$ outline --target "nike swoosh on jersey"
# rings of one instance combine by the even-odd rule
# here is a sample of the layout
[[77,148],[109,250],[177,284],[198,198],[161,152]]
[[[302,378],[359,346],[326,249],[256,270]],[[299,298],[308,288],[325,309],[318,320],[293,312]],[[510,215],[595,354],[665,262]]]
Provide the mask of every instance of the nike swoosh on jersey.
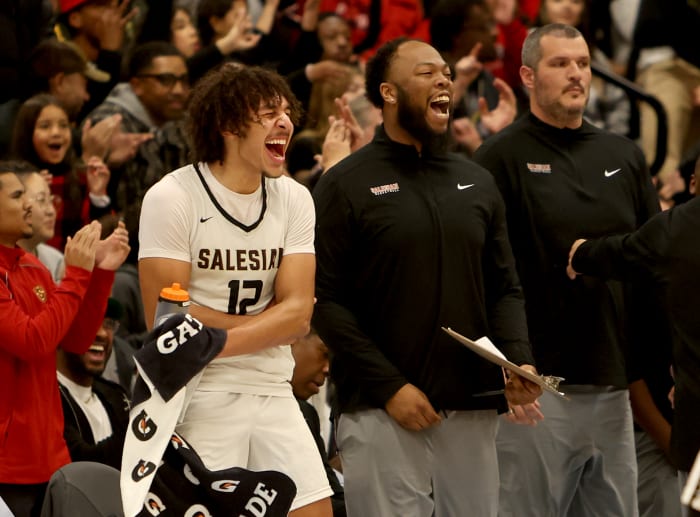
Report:
[[619,168],[612,171],[608,171],[606,168],[604,172],[605,177],[610,177],[614,175],[622,169],[620,168]]
[[458,182],[457,187],[460,190],[464,190],[474,186],[474,184],[461,185]]
[[208,216],[210,217],[200,217],[200,223],[204,223],[214,217],[212,216]]

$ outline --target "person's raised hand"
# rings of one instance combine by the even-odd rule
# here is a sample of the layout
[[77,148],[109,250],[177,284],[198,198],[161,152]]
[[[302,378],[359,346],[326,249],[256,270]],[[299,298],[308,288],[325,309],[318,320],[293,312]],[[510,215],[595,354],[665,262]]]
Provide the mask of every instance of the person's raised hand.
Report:
[[120,267],[127,257],[130,250],[128,233],[123,222],[120,221],[116,229],[105,239],[99,241],[97,246],[95,258],[95,266],[101,269],[114,271]]
[[107,8],[103,10],[93,30],[99,43],[101,49],[116,51],[120,51],[124,41],[126,24],[138,14],[138,8],[133,8],[127,12],[130,2],[129,0],[111,0]]
[[101,226],[99,222],[93,221],[76,232],[73,237],[68,236],[64,251],[64,259],[66,266],[75,266],[89,271],[93,270],[95,263],[95,257],[98,243],[100,238]]
[[517,101],[514,92],[506,82],[499,78],[495,78],[493,85],[499,93],[498,104],[493,110],[489,110],[485,97],[479,98],[479,106],[480,118],[483,125],[491,134],[495,134],[513,122],[517,114]]
[[482,143],[482,139],[474,123],[467,117],[461,117],[453,120],[451,126],[452,134],[456,142],[468,149],[470,153],[474,153]]
[[87,118],[82,128],[81,139],[81,144],[83,155],[87,157],[96,156],[103,159],[109,153],[113,134],[120,126],[122,118],[122,114],[114,114],[103,119],[94,124],[91,119]]
[[47,169],[43,169],[39,171],[40,176],[46,181],[49,186],[50,187],[51,187],[53,178],[53,176]]
[[350,70],[348,66],[333,60],[323,60],[318,62],[307,65],[305,71],[307,78],[310,82],[339,80],[346,78],[350,74]]
[[151,133],[128,133],[123,131],[121,127],[121,123],[119,123],[112,135],[110,145],[110,152],[107,159],[108,165],[115,168],[119,167],[135,156],[140,146],[144,143],[152,139],[154,135]]
[[111,174],[109,169],[101,158],[92,155],[87,161],[86,181],[89,193],[96,196],[104,196],[107,192],[107,187]]
[[235,6],[234,9],[231,28],[224,36],[214,43],[223,55],[227,55],[233,52],[247,50],[256,46],[259,42],[262,35],[251,31],[252,25],[245,4],[242,3]]
[[365,133],[353,113],[347,100],[342,97],[334,99],[334,101],[336,108],[337,118],[342,119],[350,133],[351,141],[351,149],[353,152],[369,142],[365,138]]
[[477,42],[471,49],[468,54],[460,58],[455,64],[454,92],[455,102],[459,100],[463,95],[468,86],[476,79],[483,69],[483,65],[478,58],[483,43]]
[[329,128],[324,139],[322,146],[322,155],[315,155],[315,158],[322,168],[324,172],[352,153],[351,144],[352,138],[350,130],[345,121],[341,119],[337,119],[333,116],[329,116]]

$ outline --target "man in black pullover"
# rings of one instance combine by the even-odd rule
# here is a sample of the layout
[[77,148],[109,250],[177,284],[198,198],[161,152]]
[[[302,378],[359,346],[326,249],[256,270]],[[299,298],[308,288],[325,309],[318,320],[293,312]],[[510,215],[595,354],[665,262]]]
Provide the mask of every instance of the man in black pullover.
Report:
[[[490,173],[465,159],[442,150],[449,122],[452,84],[449,67],[435,49],[423,42],[401,39],[383,45],[366,67],[367,97],[383,111],[383,122],[373,141],[326,172],[313,191],[317,209],[317,302],[312,323],[333,353],[331,373],[337,387],[337,440],[343,464],[346,505],[348,516],[497,516],[499,482],[494,441],[498,411],[506,408],[502,371],[468,350],[439,329],[444,325],[474,339],[488,335],[513,362],[534,370],[527,334],[522,295],[507,235],[503,202]],[[511,406],[532,403],[541,392],[538,387],[512,374],[505,385],[505,396]],[[541,416],[534,410],[529,419]]]
[[700,242],[697,237],[700,233],[700,189],[694,184],[700,170],[700,161],[697,161],[695,177],[691,181],[691,191],[696,195],[693,200],[656,215],[634,233],[600,238],[586,241],[582,239],[575,241],[570,253],[568,273],[570,278],[576,278],[577,272],[604,278],[627,278],[639,265],[652,271],[665,292],[665,300],[673,335],[673,364],[675,381],[673,423],[671,431],[669,456],[675,467],[687,475],[700,449],[700,329],[700,319],[697,314],[700,302]]
[[583,120],[591,79],[590,56],[586,41],[575,28],[552,23],[531,33],[523,44],[521,78],[530,94],[530,112],[481,146],[473,159],[492,173],[506,203],[509,233],[526,301],[528,329],[538,367],[543,373],[560,375],[567,380],[562,389],[572,398],[568,403],[545,395],[540,402],[546,420],[534,430],[502,424],[497,443],[502,484],[500,517],[604,515],[608,517],[637,516],[637,475],[632,420],[625,366],[625,332],[622,327],[626,319],[638,333],[641,320],[627,320],[633,313],[632,285],[585,278],[570,283],[564,272],[572,239],[632,231],[658,211],[658,204],[641,151],[629,140],[598,129]]

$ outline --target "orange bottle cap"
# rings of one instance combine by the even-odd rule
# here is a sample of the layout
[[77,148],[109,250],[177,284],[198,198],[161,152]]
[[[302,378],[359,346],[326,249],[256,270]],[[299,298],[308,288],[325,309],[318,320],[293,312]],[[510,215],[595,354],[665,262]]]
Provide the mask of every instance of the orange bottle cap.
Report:
[[181,288],[179,283],[175,282],[169,287],[165,287],[161,290],[160,294],[160,298],[172,301],[180,302],[189,301],[189,295],[187,291]]

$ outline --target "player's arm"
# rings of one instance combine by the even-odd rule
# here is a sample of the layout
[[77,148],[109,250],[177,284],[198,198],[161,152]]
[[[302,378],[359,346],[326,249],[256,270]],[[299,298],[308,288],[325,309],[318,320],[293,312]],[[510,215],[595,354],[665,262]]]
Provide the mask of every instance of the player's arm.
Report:
[[[163,287],[171,286],[173,282],[178,282],[184,290],[188,290],[191,272],[191,263],[175,259],[156,257],[150,257],[139,260],[139,274],[141,290],[147,327],[151,330],[154,320],[159,293]],[[190,314],[209,327],[227,329],[239,325],[248,320],[251,316],[232,315],[192,303],[189,310]]]
[[172,285],[175,281],[179,283],[183,289],[187,289],[189,285],[191,268],[190,262],[167,258],[152,257],[140,259],[138,264],[139,272],[139,278],[146,324],[150,331],[153,325],[159,295],[162,288]]
[[261,313],[249,317],[239,325],[227,331],[227,340],[220,357],[232,356],[256,352],[266,348],[287,344],[308,334],[314,301],[315,254],[307,253],[296,253],[283,256],[275,282],[275,303]]
[[[150,329],[153,325],[159,294],[162,288],[168,287],[175,282],[179,283],[184,289],[188,289],[191,278],[191,261],[189,235],[191,230],[193,209],[191,197],[177,180],[159,182],[146,193],[141,210],[141,221],[139,233],[140,248],[139,267],[139,279],[147,327]],[[248,318],[247,316],[234,316],[198,306],[192,305],[189,312],[209,327],[229,328]]]
[[[183,260],[158,257],[150,257],[139,260],[139,279],[141,286],[141,296],[143,300],[143,308],[146,319],[146,325],[150,330],[153,326],[160,290],[171,285],[176,281],[186,291],[189,287],[192,264]],[[209,327],[226,329],[239,325],[252,317],[250,316],[240,316],[233,314],[228,314],[193,303],[190,307],[190,314]]]

